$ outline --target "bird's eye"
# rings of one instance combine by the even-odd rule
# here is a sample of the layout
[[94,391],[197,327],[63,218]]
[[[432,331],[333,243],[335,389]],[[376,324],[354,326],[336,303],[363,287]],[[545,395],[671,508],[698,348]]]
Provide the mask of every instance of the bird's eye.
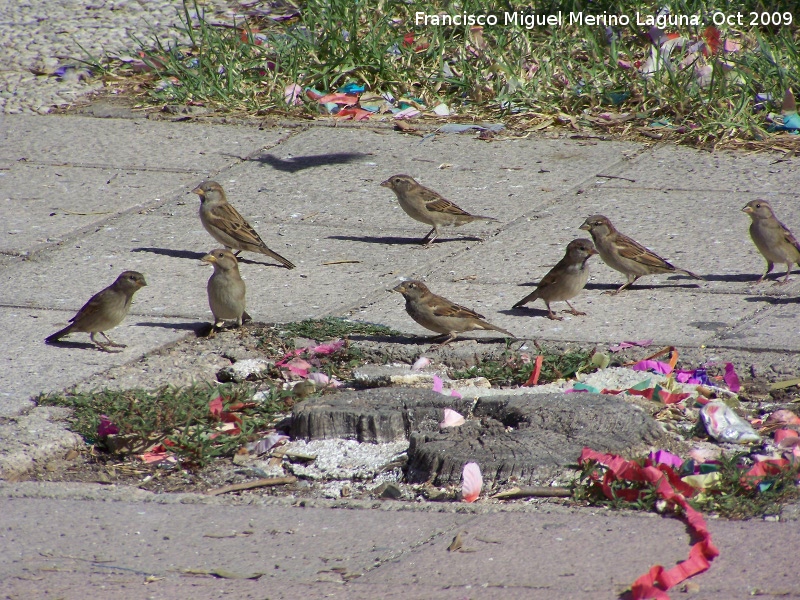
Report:
[[757,203],[756,206],[756,208],[761,208],[762,205],[759,203]]

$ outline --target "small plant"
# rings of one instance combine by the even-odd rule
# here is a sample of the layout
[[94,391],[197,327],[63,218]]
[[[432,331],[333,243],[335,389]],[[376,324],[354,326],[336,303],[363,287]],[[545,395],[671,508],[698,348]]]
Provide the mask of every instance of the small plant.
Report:
[[[528,381],[535,367],[535,362],[531,356],[527,354],[505,350],[498,360],[483,360],[478,364],[467,369],[454,371],[449,375],[454,379],[464,379],[478,377],[486,377],[493,385],[506,386],[519,386]],[[570,378],[581,372],[590,372],[597,369],[591,363],[592,351],[577,350],[563,353],[550,352],[542,349],[543,360],[539,383],[545,383]]]
[[402,333],[385,326],[348,320],[343,318],[328,317],[321,319],[312,319],[280,325],[277,328],[282,336],[290,336],[303,337],[320,341],[347,337],[354,335],[389,336],[398,336]]
[[[719,476],[712,487],[687,498],[688,503],[697,510],[718,515],[730,519],[745,519],[767,515],[779,514],[783,505],[800,498],[798,479],[800,475],[800,464],[790,464],[784,468],[773,468],[771,474],[756,477],[745,474],[754,463],[748,453],[741,452],[723,456],[717,464]],[[604,468],[590,461],[583,468],[573,487],[573,499],[579,502],[619,509],[655,511],[658,498],[654,485],[644,481],[625,481],[613,478],[608,482],[613,498],[608,498],[598,483],[603,480]],[[678,477],[693,474],[694,464],[689,462],[677,473]],[[635,462],[644,465],[647,459],[643,458]]]
[[[103,444],[103,437],[97,432],[102,420],[116,429],[115,437],[129,439],[129,448],[139,452],[156,443],[163,443],[187,465],[203,466],[215,457],[231,455],[244,444],[257,439],[259,432],[269,429],[275,415],[284,410],[286,393],[271,387],[260,402],[252,402],[253,386],[228,384],[215,387],[210,385],[198,385],[181,388],[166,386],[153,391],[138,389],[40,395],[36,400],[39,405],[60,406],[72,408],[71,429],[82,436],[90,444]],[[232,432],[223,432],[220,427],[224,416],[236,424]],[[218,411],[210,403],[220,397]]]

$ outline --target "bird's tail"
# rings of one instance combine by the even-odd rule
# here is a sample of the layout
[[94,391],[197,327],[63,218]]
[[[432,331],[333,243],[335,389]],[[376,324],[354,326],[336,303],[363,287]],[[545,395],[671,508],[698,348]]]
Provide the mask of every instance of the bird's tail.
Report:
[[517,339],[517,336],[510,332],[498,326],[492,324],[485,321],[480,322],[484,330],[492,330],[500,332],[512,338]]
[[521,300],[514,304],[512,308],[515,309],[520,308],[524,305],[531,302],[536,301],[539,297],[535,291],[530,294]]
[[45,343],[52,344],[60,340],[64,336],[70,332],[72,328],[72,325],[70,325],[49,336],[45,339]]
[[276,260],[288,269],[292,269],[296,267],[292,262],[280,255],[275,252],[268,249],[262,249],[262,253]]

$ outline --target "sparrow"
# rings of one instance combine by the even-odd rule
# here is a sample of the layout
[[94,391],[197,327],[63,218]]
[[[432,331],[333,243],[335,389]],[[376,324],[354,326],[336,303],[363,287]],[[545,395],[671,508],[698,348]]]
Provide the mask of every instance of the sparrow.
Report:
[[225,321],[235,321],[238,328],[242,323],[252,319],[246,311],[246,286],[239,273],[238,262],[234,254],[226,249],[214,249],[202,258],[202,262],[210,264],[214,267],[214,271],[207,283],[207,290],[209,305],[214,317],[214,322],[212,328],[212,335],[219,329],[224,326]]
[[[45,343],[50,344],[58,342],[61,338],[70,333],[77,332],[89,333],[91,341],[100,349],[107,352],[112,352],[109,347],[123,348],[127,345],[117,343],[110,339],[105,332],[119,325],[128,314],[135,292],[147,285],[144,277],[141,273],[133,271],[123,271],[111,285],[94,295],[78,312],[74,317],[70,319],[71,324],[46,338]],[[106,344],[94,338],[96,333],[101,333],[105,339]]]
[[580,228],[590,232],[600,256],[605,263],[612,268],[626,275],[628,281],[611,294],[617,294],[632,284],[640,277],[644,275],[667,273],[683,273],[698,280],[702,278],[691,272],[684,269],[679,269],[632,239],[618,232],[606,216],[596,215],[587,218]]
[[759,251],[767,261],[767,270],[757,282],[762,282],[772,270],[775,263],[785,263],[787,267],[786,275],[781,283],[787,283],[792,265],[796,263],[800,264],[800,245],[794,236],[776,217],[770,204],[764,200],[752,200],[741,210],[750,216],[752,220],[749,230],[752,240]]
[[421,185],[408,175],[395,175],[384,181],[379,185],[391,189],[396,195],[400,206],[409,216],[432,227],[431,231],[419,242],[424,245],[430,245],[439,236],[439,226],[453,226],[457,227],[476,220],[498,221],[493,217],[473,215],[465,211],[436,192]]
[[227,200],[225,193],[221,186],[213,181],[205,181],[191,191],[200,197],[201,201],[199,212],[200,219],[204,227],[214,238],[228,249],[235,250],[237,257],[242,250],[264,254],[278,261],[288,269],[296,268],[294,264],[284,257],[269,249],[255,230]]
[[392,290],[403,295],[406,301],[406,311],[416,322],[427,329],[446,336],[445,340],[433,348],[439,348],[454,340],[458,333],[480,329],[497,331],[513,338],[517,338],[513,334],[506,330],[485,321],[483,316],[471,310],[432,293],[422,281],[410,280],[401,283]]
[[544,300],[548,311],[548,318],[556,320],[563,320],[550,309],[550,303],[554,301],[565,301],[570,308],[569,312],[574,315],[583,315],[587,313],[577,311],[568,301],[578,295],[585,286],[589,277],[587,262],[590,257],[598,253],[591,241],[584,238],[574,240],[568,244],[565,255],[541,280],[534,291],[514,305],[513,308],[519,308],[540,298]]

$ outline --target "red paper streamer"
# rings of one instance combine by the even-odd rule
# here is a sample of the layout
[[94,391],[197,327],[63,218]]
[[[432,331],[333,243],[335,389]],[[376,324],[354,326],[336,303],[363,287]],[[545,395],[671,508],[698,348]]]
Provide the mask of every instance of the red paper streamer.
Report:
[[685,499],[696,491],[681,480],[672,468],[666,465],[654,466],[647,461],[644,466],[616,455],[603,454],[584,447],[579,460],[579,464],[593,461],[607,468],[601,483],[604,494],[609,498],[620,497],[627,500],[636,500],[641,492],[637,490],[622,490],[615,493],[610,489],[610,483],[615,480],[649,482],[655,486],[657,494],[665,500],[673,507],[680,506],[693,538],[699,540],[691,547],[688,559],[668,570],[657,564],[634,582],[631,589],[632,600],[670,600],[666,591],[692,576],[708,569],[712,559],[719,555],[718,549],[714,546],[702,514],[692,508]]
[[543,355],[538,355],[535,360],[534,368],[529,378],[522,387],[531,387],[537,385],[541,372],[543,361]]

